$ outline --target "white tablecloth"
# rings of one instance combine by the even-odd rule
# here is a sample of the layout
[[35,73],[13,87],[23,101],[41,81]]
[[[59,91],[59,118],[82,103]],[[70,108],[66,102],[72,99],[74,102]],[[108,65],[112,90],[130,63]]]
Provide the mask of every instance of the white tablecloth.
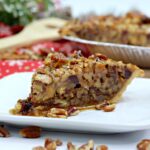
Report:
[[55,139],[59,138],[60,139],[63,141],[63,146],[59,147],[58,150],[66,150],[66,145],[67,141],[71,141],[75,144],[79,146],[80,145],[87,142],[88,140],[93,139],[95,143],[95,145],[100,144],[106,144],[109,148],[109,150],[136,150],[136,146],[139,141],[141,141],[141,139],[149,138],[150,140],[150,130],[144,131],[134,132],[130,133],[116,134],[110,134],[112,135],[107,134],[99,135],[93,134],[67,133],[61,132],[43,131],[41,137],[36,139],[27,139],[23,138],[18,134],[19,128],[11,127],[9,127],[9,131],[11,132],[11,137],[7,138],[0,138],[0,150],[32,150],[32,148],[39,145],[43,145],[44,141],[45,138],[48,137]]

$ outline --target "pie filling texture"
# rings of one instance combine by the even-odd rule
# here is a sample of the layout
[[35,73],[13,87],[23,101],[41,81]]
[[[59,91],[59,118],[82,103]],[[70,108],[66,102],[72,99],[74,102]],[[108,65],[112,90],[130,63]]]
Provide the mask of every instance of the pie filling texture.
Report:
[[18,100],[18,101],[14,109],[11,110],[11,113],[16,114],[23,115],[44,116],[48,117],[49,111],[53,108],[55,108],[67,110],[71,108],[77,108],[81,110],[84,109],[95,108],[95,106],[106,103],[112,104],[117,102],[120,98],[123,92],[134,77],[141,76],[143,75],[143,71],[136,66],[131,64],[125,64],[120,61],[118,62],[112,60],[101,54],[96,54],[92,55],[87,58],[81,55],[80,50],[68,57],[61,53],[54,52],[49,54],[45,60],[44,66],[38,69],[33,75],[32,80],[31,92],[28,98],[24,100]]

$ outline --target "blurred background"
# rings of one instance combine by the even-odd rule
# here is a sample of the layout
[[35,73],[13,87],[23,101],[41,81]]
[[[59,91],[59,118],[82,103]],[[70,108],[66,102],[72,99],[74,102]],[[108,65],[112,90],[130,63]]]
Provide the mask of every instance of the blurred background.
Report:
[[[13,34],[17,33],[23,29],[23,27],[32,21],[36,19],[38,19],[52,16],[59,17],[65,19],[71,19],[71,17],[79,17],[85,15],[87,16],[93,14],[101,15],[104,14],[110,14],[121,15],[131,10],[136,10],[140,11],[149,16],[150,16],[150,11],[149,7],[150,5],[150,1],[148,0],[122,0],[124,1],[116,0],[107,1],[103,0],[71,0],[19,0],[0,0],[0,38],[6,37]],[[7,28],[11,25],[11,29]]]
[[[76,18],[93,15],[103,15],[107,14],[122,15],[128,12],[133,10],[139,11],[148,16],[150,16],[150,0],[112,0],[108,1],[104,0],[0,0],[0,67],[1,69],[0,78],[15,72],[32,71],[39,67],[39,65],[34,65],[37,66],[33,68],[30,66],[30,62],[37,64],[45,59],[45,58],[52,48],[55,52],[60,50],[66,54],[70,54],[75,50],[80,49],[85,56],[91,55],[87,48],[84,44],[66,40],[59,36],[58,35],[58,29],[57,32],[57,40],[50,40],[54,38],[52,37],[49,39],[41,41],[37,41],[27,45],[23,43],[19,44],[20,47],[9,46],[11,39],[16,36],[24,29],[34,21],[45,18],[49,19],[53,17],[64,19],[66,21]],[[124,56],[124,54],[119,56],[117,60],[121,60],[125,62],[130,62],[138,65],[143,68],[148,68],[148,72],[146,69],[146,73],[150,78],[150,68],[149,70],[150,65],[149,61],[150,51],[145,51],[144,56],[141,51],[139,52],[140,60],[138,56],[136,62],[135,59],[130,59],[130,61],[126,61],[120,56]],[[29,64],[26,64],[28,69],[19,69],[18,62],[23,64],[27,59]],[[16,67],[9,65],[13,61]],[[5,43],[6,49],[3,45],[3,51],[1,46]],[[32,29],[38,32],[38,28]],[[7,71],[9,67],[11,71]],[[56,20],[56,25],[59,25]],[[150,24],[148,23],[145,25],[147,26]],[[135,54],[137,57],[137,50]],[[5,62],[7,65],[3,65]],[[32,36],[33,34],[29,35]]]
[[77,17],[78,16],[82,14],[85,14],[89,12],[94,12],[98,14],[113,13],[118,15],[126,12],[130,10],[139,10],[143,12],[148,15],[150,15],[150,11],[149,7],[150,5],[150,1],[148,0],[121,0],[123,1],[117,0],[108,0],[110,1],[104,0],[70,0],[60,0],[62,6],[70,6],[72,8],[72,12],[73,16]]

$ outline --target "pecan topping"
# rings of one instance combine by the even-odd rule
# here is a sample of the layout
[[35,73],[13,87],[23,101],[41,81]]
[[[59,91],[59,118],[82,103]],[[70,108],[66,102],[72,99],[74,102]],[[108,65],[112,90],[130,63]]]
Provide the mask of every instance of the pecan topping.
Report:
[[68,61],[67,57],[63,54],[61,53],[56,53],[54,54],[50,54],[49,53],[48,58],[50,58],[50,60],[48,59],[45,60],[45,65],[49,66],[50,65],[52,66],[50,67],[58,68],[66,64]]
[[41,128],[36,126],[31,126],[24,128],[19,131],[19,133],[22,137],[27,138],[37,138],[41,136]]
[[35,80],[38,81],[39,81],[46,84],[51,84],[52,82],[52,78],[50,76],[43,74],[36,74],[35,76]]
[[105,55],[99,54],[97,54],[99,53],[95,54],[97,59],[98,58],[101,60],[107,60],[108,59]]

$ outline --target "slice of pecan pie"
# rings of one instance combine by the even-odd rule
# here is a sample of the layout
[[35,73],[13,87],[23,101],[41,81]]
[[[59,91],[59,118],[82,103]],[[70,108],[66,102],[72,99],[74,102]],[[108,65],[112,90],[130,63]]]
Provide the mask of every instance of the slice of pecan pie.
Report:
[[116,103],[120,98],[123,92],[134,77],[143,75],[143,71],[136,66],[131,64],[125,64],[121,62],[117,62],[112,60],[101,54],[96,54],[91,56],[87,58],[83,57],[78,51],[69,57],[67,57],[61,53],[50,53],[44,62],[44,66],[38,69],[34,74],[32,78],[32,84],[30,96],[25,100],[19,100],[15,108],[11,112],[14,114],[28,115],[39,116],[49,116],[50,112],[57,112],[55,108],[61,111],[60,114],[67,114],[62,110],[66,110],[68,111],[73,108],[82,109],[96,108],[97,105]]

